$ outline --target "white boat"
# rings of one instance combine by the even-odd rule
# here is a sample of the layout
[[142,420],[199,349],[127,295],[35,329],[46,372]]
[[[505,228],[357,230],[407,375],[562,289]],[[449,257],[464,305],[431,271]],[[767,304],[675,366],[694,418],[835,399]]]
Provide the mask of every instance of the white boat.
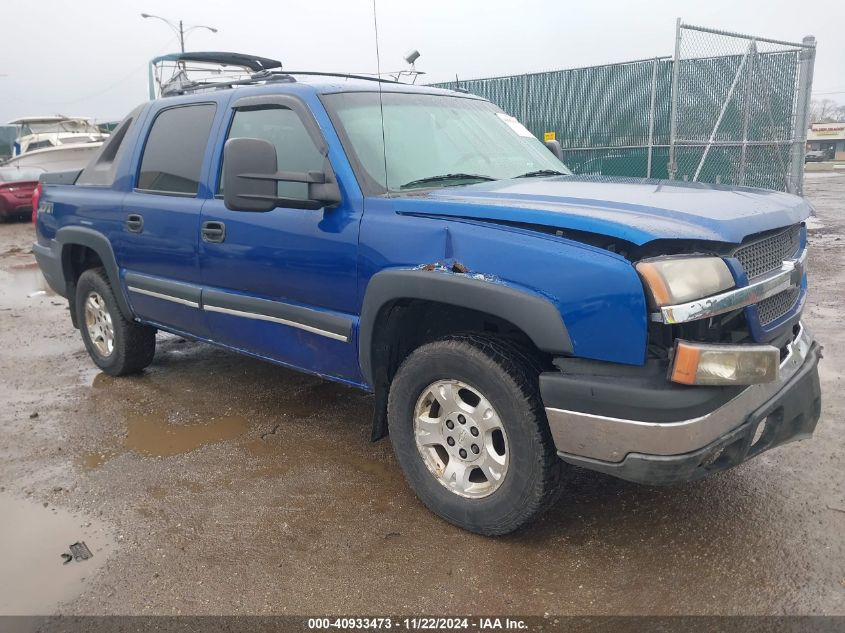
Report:
[[11,121],[9,125],[17,126],[18,132],[12,156],[3,166],[35,167],[50,171],[58,171],[80,169],[86,166],[102,145],[108,134],[104,133],[89,119],[79,117],[48,116],[44,117],[28,117]]

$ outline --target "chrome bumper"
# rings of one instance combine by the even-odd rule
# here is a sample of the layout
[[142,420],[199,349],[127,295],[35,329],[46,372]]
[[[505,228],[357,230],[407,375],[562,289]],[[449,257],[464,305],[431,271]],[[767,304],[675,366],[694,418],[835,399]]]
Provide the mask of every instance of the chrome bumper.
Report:
[[694,451],[708,445],[742,424],[749,415],[777,395],[801,368],[813,343],[813,336],[803,326],[798,337],[789,345],[788,354],[780,365],[778,378],[773,382],[751,386],[717,409],[703,416],[678,422],[658,423],[606,417],[551,407],[545,409],[550,429],[558,452],[608,462],[620,462],[628,453],[640,453],[650,455],[677,455]]

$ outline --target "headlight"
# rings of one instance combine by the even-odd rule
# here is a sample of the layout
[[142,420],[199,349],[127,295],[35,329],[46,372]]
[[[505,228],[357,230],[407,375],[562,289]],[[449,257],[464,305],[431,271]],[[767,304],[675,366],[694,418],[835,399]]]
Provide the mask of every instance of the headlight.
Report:
[[669,305],[684,303],[709,296],[734,287],[734,280],[725,262],[719,257],[697,256],[699,257],[671,257],[641,261],[636,264],[636,269],[650,292],[652,305],[658,308]]

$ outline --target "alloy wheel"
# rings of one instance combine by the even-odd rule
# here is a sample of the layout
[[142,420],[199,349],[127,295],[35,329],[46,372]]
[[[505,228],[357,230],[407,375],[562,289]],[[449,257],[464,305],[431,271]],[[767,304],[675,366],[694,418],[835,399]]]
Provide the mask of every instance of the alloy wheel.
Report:
[[87,331],[90,339],[99,354],[104,358],[110,356],[114,349],[114,331],[111,317],[102,296],[95,291],[91,291],[86,299],[85,304],[85,319]]
[[414,433],[417,447],[429,471],[443,486],[462,497],[483,498],[495,492],[506,478],[509,460],[507,435],[497,412],[479,390],[459,380],[438,380],[427,387],[417,400],[414,415]]

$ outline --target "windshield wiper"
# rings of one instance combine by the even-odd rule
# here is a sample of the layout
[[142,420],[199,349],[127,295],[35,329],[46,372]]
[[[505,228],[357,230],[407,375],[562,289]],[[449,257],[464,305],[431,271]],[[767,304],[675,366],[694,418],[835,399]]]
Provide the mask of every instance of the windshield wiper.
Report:
[[547,176],[568,175],[562,172],[556,170],[548,169],[542,169],[525,173],[514,177],[517,178],[538,177]]
[[411,181],[400,186],[400,189],[404,189],[432,184],[443,183],[455,180],[462,181],[468,180],[483,181],[493,181],[497,179],[484,175],[464,173],[451,173],[441,175],[431,176]]

